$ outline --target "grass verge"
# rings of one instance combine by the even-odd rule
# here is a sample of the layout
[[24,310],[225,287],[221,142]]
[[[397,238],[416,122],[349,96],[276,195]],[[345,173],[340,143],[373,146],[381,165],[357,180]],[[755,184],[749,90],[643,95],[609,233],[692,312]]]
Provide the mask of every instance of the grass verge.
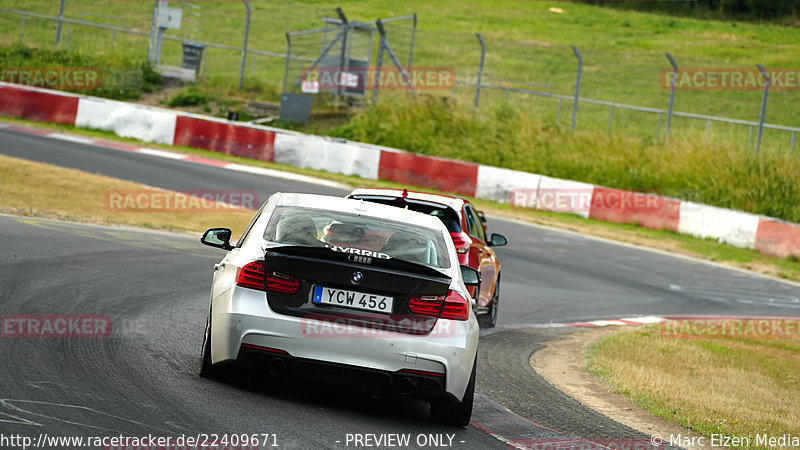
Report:
[[335,134],[352,140],[386,146],[434,156],[446,157],[621,189],[648,192],[800,222],[800,157],[787,155],[788,149],[778,150],[763,148],[759,154],[745,149],[738,141],[723,133],[698,133],[672,137],[668,146],[660,139],[609,134],[604,131],[585,131],[573,133],[556,125],[544,123],[505,104],[495,106],[488,117],[473,115],[472,108],[423,97],[417,100],[396,99],[362,111]]
[[140,184],[41,163],[0,155],[0,201],[0,212],[28,216],[52,218],[62,220],[100,224],[104,225],[115,224],[179,231],[200,231],[223,224],[233,230],[235,236],[240,235],[253,215],[253,210],[238,209],[222,212],[201,212],[145,211],[116,212],[106,207],[106,195],[112,191],[152,191],[153,189]]
[[[485,200],[470,198],[477,207],[492,216],[518,220],[645,247],[653,248],[697,258],[780,278],[800,281],[800,263],[792,259],[779,259],[762,254],[753,250],[737,248],[708,239],[700,239],[663,230],[652,230],[633,225],[608,223],[567,214],[560,214],[513,207]],[[399,188],[406,187],[413,189],[436,192],[430,189],[405,185],[383,180],[368,180],[353,176],[341,175],[261,161],[186,147],[177,147],[144,143],[135,139],[119,138],[109,132],[97,130],[88,130],[66,125],[42,124],[25,120],[2,117],[3,121],[41,129],[53,130],[104,139],[138,144],[144,146],[243,164],[301,174],[341,183],[346,186]],[[92,221],[110,223],[106,218],[110,216],[102,209],[102,198],[92,200],[96,203],[93,210],[97,215]],[[156,226],[160,228],[189,229],[185,221],[177,220],[173,223],[166,222],[161,225],[138,223],[143,226]],[[208,226],[238,225],[229,222],[226,216]],[[39,214],[60,214],[30,203]],[[15,207],[23,214],[30,207],[25,204]],[[193,231],[201,231],[208,227],[204,224]],[[69,211],[63,211],[63,215],[70,216]],[[135,224],[130,222],[116,222],[120,223]],[[0,194],[0,200],[6,198]]]
[[137,99],[145,92],[153,92],[163,84],[164,80],[150,65],[143,62],[134,62],[122,54],[99,55],[41,48],[32,48],[21,45],[0,47],[0,64],[3,68],[0,81],[25,84],[39,87],[63,90],[83,94],[121,100]]
[[800,339],[751,339],[726,336],[722,337],[695,336],[691,339],[677,339],[663,336],[656,325],[642,329],[614,334],[601,340],[590,349],[587,355],[587,368],[596,374],[616,392],[624,395],[653,414],[708,436],[715,434],[737,437],[750,437],[749,443],[740,447],[767,447],[756,443],[756,435],[779,436],[800,434],[800,413],[797,407],[800,397]]
[[[579,47],[586,61],[580,92],[586,97],[651,107],[666,108],[669,92],[659,84],[660,72],[670,67],[664,53],[671,52],[682,67],[754,67],[758,62],[766,67],[796,68],[800,30],[795,26],[778,26],[770,23],[672,17],[653,7],[656,2],[641,2],[642,12],[600,6],[595,2],[522,2],[515,0],[496,0],[489,7],[484,0],[428,3],[415,1],[297,1],[275,2],[253,0],[249,48],[281,55],[287,51],[285,32],[321,28],[323,17],[337,17],[333,9],[340,5],[350,20],[359,22],[417,13],[418,21],[412,65],[416,67],[453,67],[461,81],[474,81],[481,50],[474,33],[480,32],[488,42],[483,79],[488,84],[542,89],[568,95],[573,91],[576,61],[570,45]],[[235,50],[206,48],[201,77],[210,94],[266,100],[280,100],[285,64],[281,57],[250,54],[245,65],[244,90],[238,89],[241,54]],[[207,41],[240,49],[247,10],[240,2],[195,2],[191,5],[178,3],[172,7],[184,9],[182,28],[168,31],[166,36],[191,41]],[[92,55],[123,55],[133,61],[143,61],[147,55],[149,36],[119,33],[83,26],[66,26],[59,47]],[[154,8],[151,2],[98,2],[94,0],[70,0],[64,16],[117,25],[140,31],[150,30]],[[757,119],[761,92],[680,92],[676,104],[677,110],[753,120]],[[53,46],[55,22],[9,14],[0,14],[0,45],[22,43],[42,47]],[[775,92],[770,95],[768,121],[784,125],[798,124],[794,97]],[[387,23],[392,49],[403,62],[411,47],[410,22]],[[293,40],[293,55],[314,59],[320,52],[320,36],[309,36]],[[25,0],[13,7],[57,17],[59,3],[51,0]],[[182,51],[179,41],[164,41],[161,63],[181,67]],[[586,127],[585,118],[591,109],[598,109],[596,127],[605,128],[607,108],[582,105],[580,127]],[[546,114],[556,114],[556,102],[545,102],[539,97],[511,94],[525,104],[548,103]],[[372,64],[376,59],[377,45],[356,44],[356,59],[369,52]],[[482,96],[504,97],[503,90],[486,88]],[[469,102],[473,91],[463,86],[457,89]],[[625,112],[616,111],[614,120],[618,128]],[[652,116],[648,125],[654,134],[658,118]],[[300,63],[291,67],[292,76],[300,75]],[[449,96],[449,87],[439,91]]]

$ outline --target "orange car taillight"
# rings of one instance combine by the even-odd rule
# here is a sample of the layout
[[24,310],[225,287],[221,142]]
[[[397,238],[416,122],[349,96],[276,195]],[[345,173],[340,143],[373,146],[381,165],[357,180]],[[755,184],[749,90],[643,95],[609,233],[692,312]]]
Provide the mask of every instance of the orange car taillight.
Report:
[[469,303],[460,293],[450,290],[447,296],[412,296],[409,300],[409,309],[412,313],[425,316],[464,321],[468,319],[469,315]]
[[457,252],[460,253],[467,253],[472,242],[470,238],[466,233],[462,232],[454,232],[450,234]]
[[296,278],[277,272],[270,270],[265,270],[263,261],[254,261],[239,269],[237,273],[236,285],[248,288],[264,291],[265,289],[271,291],[289,294],[294,294],[298,291],[300,284],[300,280]]

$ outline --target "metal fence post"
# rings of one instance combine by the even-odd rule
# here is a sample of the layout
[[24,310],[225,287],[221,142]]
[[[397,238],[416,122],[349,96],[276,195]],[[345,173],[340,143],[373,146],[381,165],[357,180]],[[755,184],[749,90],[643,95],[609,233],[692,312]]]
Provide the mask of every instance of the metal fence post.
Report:
[[379,45],[375,71],[373,75],[372,84],[372,100],[371,98],[372,105],[376,105],[380,81],[380,73],[382,69],[383,57],[385,49],[384,50],[385,40],[385,30],[380,19],[375,22],[379,31]]
[[399,72],[406,84],[416,96],[417,93],[410,75],[402,66],[392,49],[386,38],[386,31],[382,20],[377,20],[376,25],[380,33],[384,51],[388,54],[392,62]]
[[793,131],[791,136],[791,140],[789,156],[791,156],[793,152],[793,149],[795,144],[796,132]]
[[477,38],[481,46],[481,54],[476,84],[476,88],[474,100],[474,110],[478,108],[482,78],[483,71],[485,58],[486,47],[484,39],[480,33],[476,33]]
[[242,54],[240,70],[239,85],[240,91],[243,87],[243,82],[246,63],[248,42],[250,28],[251,14],[251,8],[250,4],[248,0],[242,0],[246,7],[247,12],[246,21],[243,44],[242,49]]
[[670,85],[670,95],[667,113],[665,133],[665,137],[667,142],[669,141],[669,137],[670,133],[672,116],[673,112],[676,83],[677,76],[678,70],[678,66],[675,60],[671,54],[667,51],[666,55],[672,67],[672,74],[673,74]]
[[346,16],[341,8],[337,6],[336,11],[342,24],[342,33],[343,33],[339,63],[337,73],[341,74],[339,80],[335,80],[337,86],[336,95],[336,99],[338,102],[338,96],[345,94],[345,89],[341,75],[346,77],[349,64],[347,48],[349,43],[348,40],[350,32],[350,25]]
[[756,147],[756,154],[759,154],[763,133],[764,123],[769,89],[771,80],[768,74],[765,69],[761,64],[757,64],[757,68],[761,73],[765,80],[765,85],[763,94],[762,99],[760,115],[759,117],[758,132]]
[[608,129],[608,134],[611,134],[612,132],[613,114],[614,110],[614,106],[610,106],[609,109]]
[[571,126],[571,130],[574,132],[576,124],[579,96],[581,82],[582,66],[582,62],[583,62],[581,54],[576,46],[572,46],[573,51],[578,60],[578,64],[573,104],[572,113]]
[[24,40],[25,32],[26,20],[27,16],[23,16],[22,19],[21,31],[20,36],[20,42],[21,44]]
[[414,49],[415,47],[415,42],[417,27],[417,15],[415,12],[413,15],[413,26],[412,30],[410,46],[409,55],[407,66],[407,70],[410,70],[412,66]]
[[291,42],[291,37],[289,33],[285,32],[287,43],[287,50],[285,59],[284,70],[284,76],[282,89],[282,93],[286,93],[287,84],[288,80],[289,68],[292,47]]
[[59,18],[58,19],[57,30],[55,42],[54,46],[57,48],[60,42],[61,36],[62,25],[64,14],[65,0],[60,0]]
[[157,30],[158,14],[160,0],[154,0],[154,5],[152,22],[150,34],[150,39],[148,45],[148,50],[147,59],[148,63],[153,63],[154,61],[153,55],[155,42],[156,28]]

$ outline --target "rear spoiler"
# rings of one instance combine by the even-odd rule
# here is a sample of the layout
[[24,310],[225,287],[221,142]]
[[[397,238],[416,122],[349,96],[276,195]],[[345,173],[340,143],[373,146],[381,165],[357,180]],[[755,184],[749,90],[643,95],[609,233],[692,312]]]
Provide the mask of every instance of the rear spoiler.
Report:
[[274,253],[291,256],[315,258],[344,263],[349,264],[358,264],[378,268],[408,272],[431,277],[443,277],[452,278],[448,274],[429,266],[421,264],[393,258],[387,259],[336,251],[328,247],[315,247],[305,246],[285,245],[285,246],[265,247],[265,253]]

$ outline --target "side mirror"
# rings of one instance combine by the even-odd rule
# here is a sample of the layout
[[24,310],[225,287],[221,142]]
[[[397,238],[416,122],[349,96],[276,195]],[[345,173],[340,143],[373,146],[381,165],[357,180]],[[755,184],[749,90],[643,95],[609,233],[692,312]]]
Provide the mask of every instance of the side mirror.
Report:
[[234,248],[230,243],[232,231],[227,228],[213,228],[206,230],[201,239],[201,243],[213,247],[220,248],[226,250],[231,250]]
[[475,269],[465,265],[460,266],[462,278],[464,283],[468,287],[478,287],[481,282],[481,277],[479,272]]
[[491,236],[490,240],[489,245],[494,247],[497,246],[503,246],[507,245],[508,241],[506,237],[502,235],[494,233]]

